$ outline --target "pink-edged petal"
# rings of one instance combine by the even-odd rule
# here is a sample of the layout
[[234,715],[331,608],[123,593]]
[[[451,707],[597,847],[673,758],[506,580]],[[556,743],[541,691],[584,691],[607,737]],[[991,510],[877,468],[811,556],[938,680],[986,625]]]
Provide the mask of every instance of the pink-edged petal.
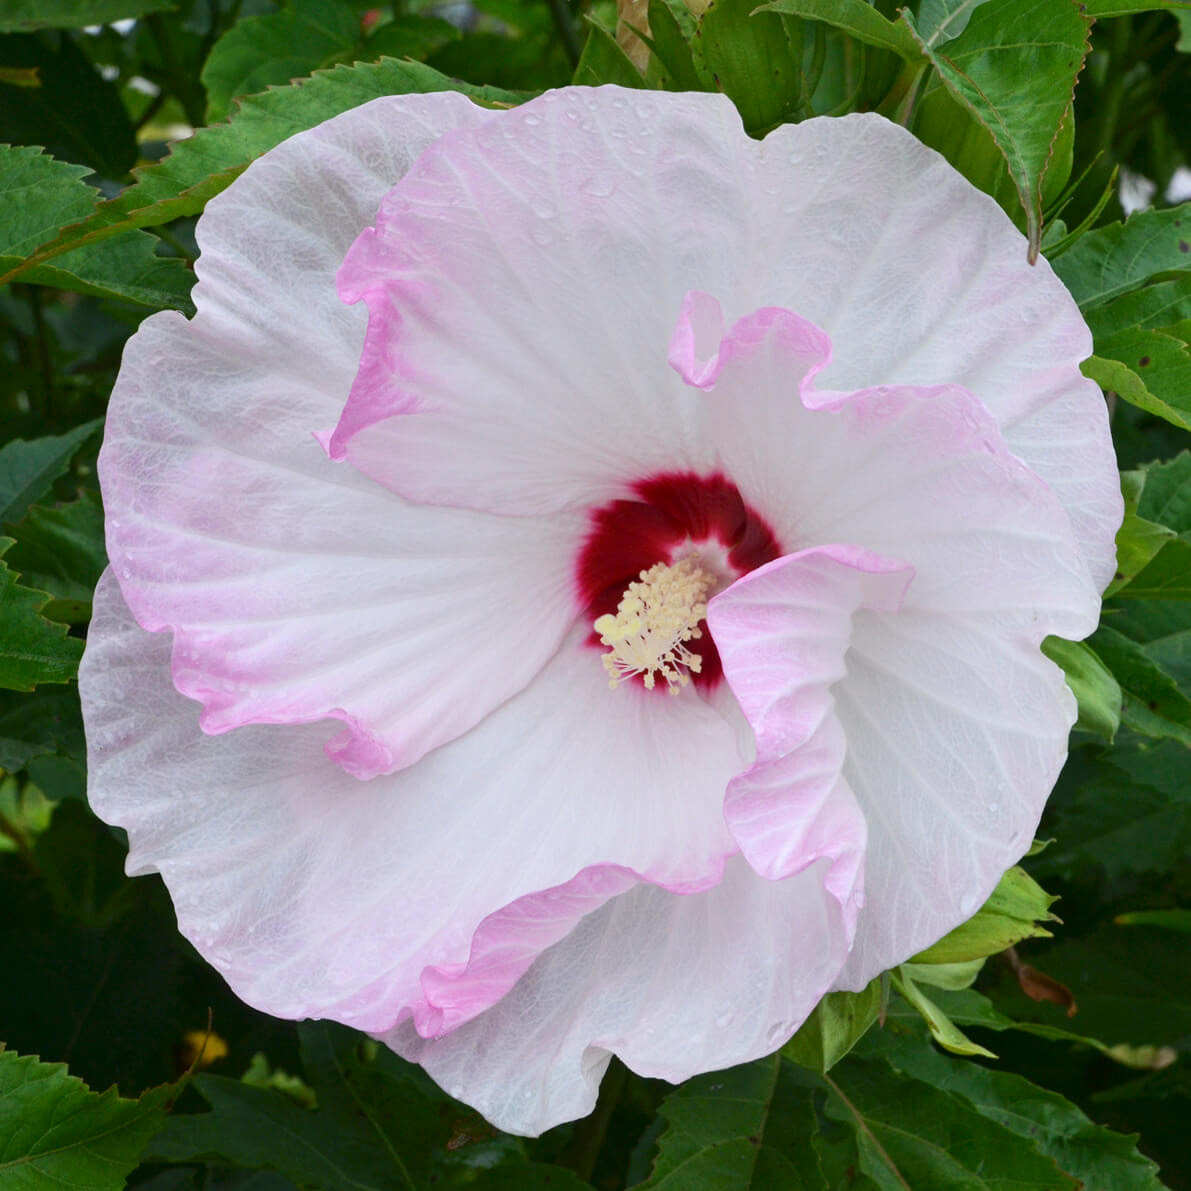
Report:
[[665,470],[705,470],[713,447],[699,431],[698,405],[666,366],[665,349],[682,298],[704,271],[723,272],[740,237],[735,225],[749,201],[738,180],[737,160],[753,152],[733,106],[718,95],[629,92],[611,88],[553,91],[479,128],[443,136],[384,200],[376,227],[360,236],[339,274],[343,297],[369,307],[369,333],[357,381],[329,448],[408,498],[519,513],[603,503],[641,476]]
[[746,502],[769,518],[779,539],[792,551],[843,541],[910,564],[916,573],[911,598],[916,607],[1000,617],[1036,643],[1050,633],[1076,638],[1088,635],[1098,623],[1099,596],[1065,510],[1047,484],[1010,452],[990,412],[970,393],[953,385],[933,388],[889,385],[847,394],[818,387],[818,368],[831,353],[821,333],[795,313],[767,307],[738,320],[724,336],[712,390],[706,397],[709,426],[726,472],[732,476]]
[[1074,706],[1061,673],[1037,648],[1047,634],[1081,638],[1097,624],[1099,600],[1067,514],[1050,488],[1009,451],[991,415],[973,395],[956,387],[885,386],[850,394],[817,388],[805,319],[770,309],[743,318],[728,331],[718,353],[724,362],[707,397],[725,466],[747,500],[771,517],[782,542],[802,549],[841,540],[912,566],[915,575],[897,611],[856,605],[848,625],[844,673],[835,674],[830,694],[846,746],[842,772],[866,819],[865,902],[844,981],[853,988],[930,943],[973,912],[1003,873],[1025,850],[1065,755]]
[[[1028,850],[1047,797],[1066,758],[1068,733],[1075,718],[1075,704],[1061,671],[1042,656],[1032,641],[1005,638],[1000,625],[977,614],[947,616],[911,607],[914,584],[901,610],[894,614],[860,612],[854,621],[847,676],[833,688],[836,712],[849,744],[843,773],[857,795],[868,825],[864,908],[858,918],[855,944],[839,986],[859,989],[876,974],[926,947],[978,910],[1006,870]],[[1011,598],[1012,578],[1002,582],[1006,598]]]
[[[943,158],[904,130],[868,113],[781,126],[759,148],[770,187],[756,186],[753,218],[759,227],[781,227],[782,252],[770,254],[761,285],[751,295],[705,283],[734,318],[763,303],[788,306],[827,331],[835,347],[835,358],[820,380],[826,388],[850,390],[893,384],[920,386],[957,385],[969,390],[991,411],[1012,450],[1048,483],[1071,514],[1078,544],[1099,588],[1109,582],[1115,565],[1114,536],[1122,514],[1103,397],[1078,369],[1092,350],[1091,336],[1075,303],[1044,258],[1028,264],[1025,240],[992,198],[971,187]],[[1071,445],[1067,451],[1053,449],[1056,439]]]
[[914,572],[906,564],[846,546],[824,546],[781,558],[742,577],[710,602],[707,620],[729,684],[755,733],[757,761],[728,785],[724,818],[745,857],[761,876],[774,880],[794,874],[824,856],[832,861],[826,884],[853,919],[860,899],[865,830],[864,818],[842,772],[847,743],[833,707],[832,686],[845,676],[853,615],[862,607],[891,611],[899,606]]
[[[711,439],[656,357],[689,291],[716,294],[729,321],[765,305],[796,310],[831,336],[836,350],[823,384],[837,391],[886,385],[962,385],[985,404],[1017,453],[1050,485],[1071,512],[1078,545],[1099,585],[1110,576],[1120,497],[1103,464],[1112,457],[1102,399],[1077,368],[1092,344],[1075,304],[1045,262],[1027,265],[1025,240],[998,207],[910,134],[873,114],[784,125],[760,143],[745,137],[730,103],[718,96],[648,94],[609,87],[548,94],[474,131],[446,136],[388,198],[378,226],[357,243],[341,277],[345,297],[370,306],[369,347],[356,389],[332,440],[332,449],[414,499],[523,511],[605,501],[636,473],[706,466]],[[1049,427],[1060,408],[1080,450],[1050,450]],[[698,335],[714,338],[716,312],[704,304],[691,326],[693,359]],[[466,449],[466,468],[450,457],[457,444]]]
[[110,574],[101,582],[80,681],[90,748],[90,801],[99,815],[129,831],[129,872],[160,871],[174,900],[180,928],[245,1001],[281,1017],[328,1017],[380,1032],[410,1014],[428,1033],[450,1027],[486,1009],[577,918],[637,879],[685,891],[715,884],[735,847],[722,822],[723,790],[742,765],[735,729],[691,690],[671,699],[633,690],[610,691],[598,658],[576,634],[532,683],[467,734],[398,773],[358,783],[322,754],[334,724],[247,727],[214,738],[201,733],[196,708],[169,683],[169,639],[143,631],[131,617]]
[[311,435],[334,418],[350,390],[364,331],[362,313],[338,302],[333,276],[344,251],[415,154],[444,129],[481,122],[488,115],[457,95],[381,99],[291,139],[260,160],[208,207],[199,229],[197,313],[191,323],[170,312],[149,318],[129,344],[113,397],[100,464],[110,557],[130,606],[144,628],[175,631],[174,674],[179,689],[204,703],[203,729],[218,733],[245,723],[302,722],[335,716],[346,726],[327,747],[343,766],[360,778],[406,765],[467,729],[529,680],[556,648],[574,615],[570,570],[583,525],[563,518],[515,523],[467,512],[412,508],[354,470],[329,461]]
[[642,1075],[678,1082],[700,1072],[724,1068],[769,1054],[791,1036],[830,985],[847,951],[846,933],[839,904],[824,888],[825,859],[784,881],[765,881],[737,857],[727,863],[722,883],[704,892],[681,896],[642,883],[585,917],[567,936],[542,955],[500,1003],[441,1039],[422,1039],[408,1020],[383,1036],[384,1041],[423,1066],[450,1093],[475,1107],[498,1128],[533,1136],[558,1123],[586,1115],[595,1104],[599,1082],[613,1053]]

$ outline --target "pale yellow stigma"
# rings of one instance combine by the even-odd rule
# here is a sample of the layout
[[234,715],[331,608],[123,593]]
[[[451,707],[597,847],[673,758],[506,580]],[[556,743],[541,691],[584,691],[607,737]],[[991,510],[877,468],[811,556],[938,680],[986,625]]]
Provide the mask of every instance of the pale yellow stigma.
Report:
[[703,637],[699,624],[707,615],[707,595],[715,578],[700,567],[697,555],[669,564],[659,562],[641,573],[639,580],[629,584],[614,614],[606,614],[595,620],[593,627],[609,650],[602,659],[613,689],[626,679],[640,675],[646,688],[654,689],[658,674],[667,682],[670,694],[677,694],[701,668],[702,658],[684,643]]

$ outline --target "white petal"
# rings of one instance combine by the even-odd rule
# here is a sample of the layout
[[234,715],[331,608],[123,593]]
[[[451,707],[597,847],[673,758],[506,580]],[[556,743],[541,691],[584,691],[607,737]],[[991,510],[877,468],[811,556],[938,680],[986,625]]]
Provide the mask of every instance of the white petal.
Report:
[[311,435],[333,421],[350,388],[363,336],[362,312],[344,307],[335,294],[334,274],[344,250],[418,150],[448,127],[478,122],[485,114],[457,95],[381,99],[287,141],[258,162],[208,208],[198,228],[201,253],[194,321],[167,313],[149,319],[129,344],[111,405],[100,470],[107,513],[108,551],[126,598],[143,626],[177,633],[173,669],[179,689],[204,703],[204,729],[216,733],[244,723],[301,722],[335,716],[347,727],[328,747],[346,768],[361,778],[408,764],[468,728],[532,677],[557,646],[576,612],[570,571],[584,529],[577,519],[511,523],[469,513],[414,509],[359,474],[327,459]]
[[284,1017],[323,1016],[372,1030],[387,1029],[411,1010],[426,1031],[450,1027],[484,1009],[513,983],[538,952],[566,933],[576,919],[640,877],[682,889],[705,888],[719,879],[725,857],[735,851],[721,814],[724,787],[741,765],[734,729],[690,690],[677,697],[631,689],[610,691],[597,651],[572,640],[529,687],[460,739],[397,774],[358,783],[321,754],[330,730],[326,724],[245,728],[212,739],[198,731],[196,708],[169,684],[167,638],[144,632],[132,621],[109,574],[97,590],[91,640],[79,674],[91,753],[89,798],[98,815],[129,830],[129,872],[161,871],[174,901],[181,929],[249,1004]]
[[855,618],[847,676],[833,689],[837,713],[849,743],[844,770],[869,823],[865,876],[866,903],[858,919],[856,941],[839,986],[858,989],[880,972],[931,944],[980,908],[1005,871],[1027,851],[1047,797],[1066,758],[1068,732],[1075,718],[1075,704],[1061,671],[1028,643],[1006,641],[1000,627],[976,614],[947,617],[910,608],[914,585],[899,613],[859,612]]
[[637,1073],[678,1082],[700,1072],[728,1067],[769,1054],[789,1038],[828,987],[847,949],[839,904],[824,888],[825,860],[784,881],[765,881],[738,858],[728,863],[722,884],[706,892],[682,896],[642,884],[585,918],[565,939],[543,954],[509,994],[489,1011],[441,1039],[421,1039],[407,1021],[383,1037],[390,1046],[423,1065],[447,1091],[477,1108],[493,1124],[512,1133],[535,1135],[558,1123],[588,1114],[595,1103],[599,1081],[613,1052]]

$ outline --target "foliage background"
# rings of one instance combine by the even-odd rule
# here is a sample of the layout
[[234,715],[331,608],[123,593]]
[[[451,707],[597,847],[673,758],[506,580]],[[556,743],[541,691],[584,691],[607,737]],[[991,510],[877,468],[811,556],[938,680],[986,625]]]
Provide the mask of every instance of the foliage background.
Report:
[[[626,13],[650,47],[619,30],[611,0],[409,0],[381,8],[353,0],[0,0],[0,915],[0,1188],[224,1189],[473,1187],[491,1189],[970,1189],[1142,1191],[1191,1188],[1186,1132],[1191,1105],[1191,643],[1191,206],[1176,203],[1191,156],[1191,9],[1172,0],[920,0],[901,16],[893,0],[744,0],[638,2]],[[287,135],[382,93],[454,87],[501,105],[571,80],[727,91],[753,134],[812,114],[875,109],[904,122],[1004,205],[1073,289],[1097,338],[1087,370],[1107,390],[1129,511],[1102,627],[1087,647],[1053,646],[1081,700],[1081,721],[1043,828],[1053,842],[1024,863],[1057,904],[1018,872],[970,927],[857,997],[833,997],[780,1056],[671,1088],[613,1066],[595,1115],[529,1142],[500,1135],[387,1052],[342,1027],[274,1021],[242,1006],[179,935],[160,879],[123,877],[124,840],[88,812],[75,672],[105,551],[94,463],[106,401],[127,335],[154,309],[190,310],[195,216],[251,159]],[[1148,180],[1155,206],[1121,225],[1121,198]]]

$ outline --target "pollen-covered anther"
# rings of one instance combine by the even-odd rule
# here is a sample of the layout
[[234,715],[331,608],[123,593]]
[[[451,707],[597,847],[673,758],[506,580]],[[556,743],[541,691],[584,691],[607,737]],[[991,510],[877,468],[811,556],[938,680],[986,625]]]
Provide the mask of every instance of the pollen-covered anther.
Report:
[[606,614],[595,620],[593,627],[609,650],[602,659],[613,689],[626,679],[640,675],[646,688],[654,689],[659,674],[667,683],[670,694],[677,694],[701,668],[702,658],[685,644],[702,637],[701,623],[707,615],[707,596],[715,578],[700,566],[698,556],[688,556],[672,564],[660,562],[640,573],[639,580],[629,584],[614,614]]

